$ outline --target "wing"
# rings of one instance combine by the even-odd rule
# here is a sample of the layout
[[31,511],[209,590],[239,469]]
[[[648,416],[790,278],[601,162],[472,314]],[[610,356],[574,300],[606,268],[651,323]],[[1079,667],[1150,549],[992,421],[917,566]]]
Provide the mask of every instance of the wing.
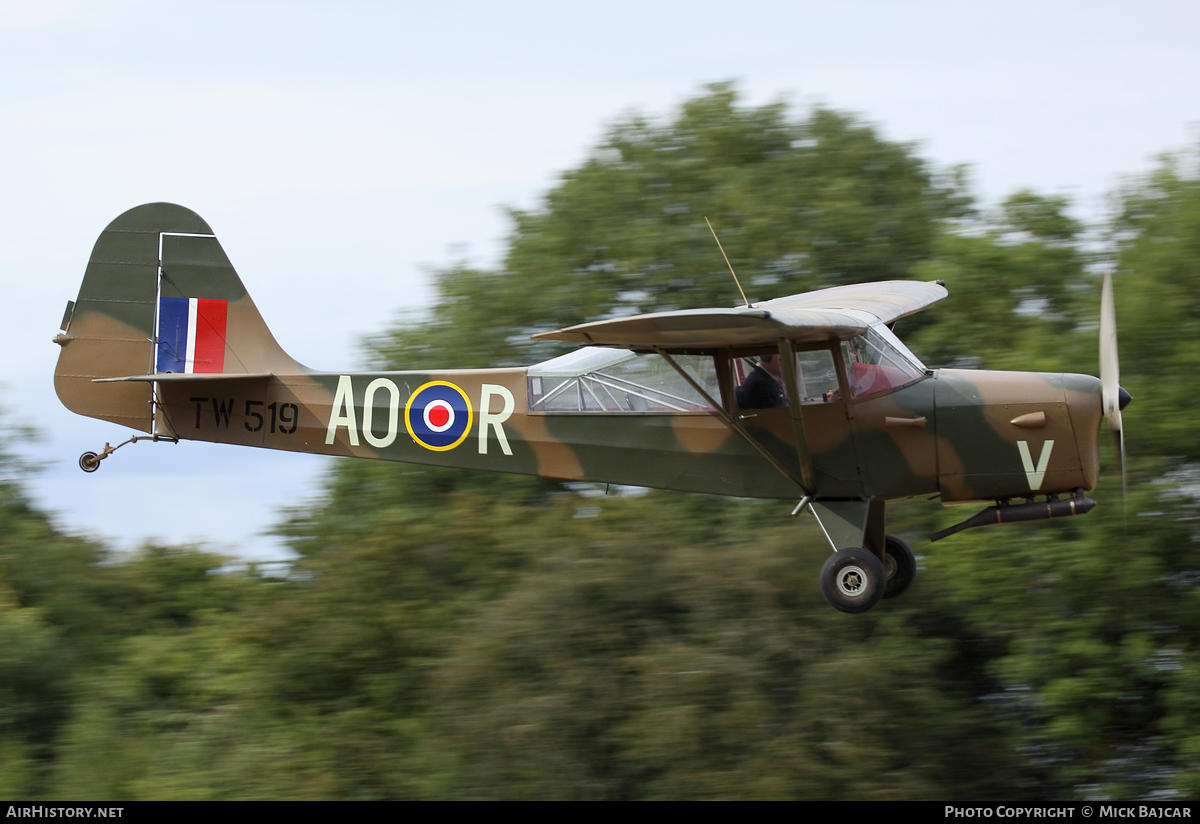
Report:
[[657,347],[698,349],[772,342],[784,338],[800,341],[835,339],[862,332],[874,323],[889,323],[941,301],[948,293],[942,282],[888,281],[836,287],[764,302],[751,307],[686,310],[646,314],[582,324],[551,332],[536,334],[533,338],[629,348]]

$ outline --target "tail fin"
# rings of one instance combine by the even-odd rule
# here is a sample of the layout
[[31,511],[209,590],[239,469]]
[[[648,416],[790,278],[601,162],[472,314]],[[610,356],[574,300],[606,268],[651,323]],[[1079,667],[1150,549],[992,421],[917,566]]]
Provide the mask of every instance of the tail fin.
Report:
[[55,390],[70,411],[148,432],[154,430],[153,384],[144,380],[129,382],[95,382],[99,379],[167,373],[227,374],[234,376],[255,373],[285,374],[304,371],[276,342],[207,223],[191,210],[173,204],[155,203],[136,207],[117,217],[102,233],[94,246],[77,299],[68,305],[57,341],[62,348],[55,372]]

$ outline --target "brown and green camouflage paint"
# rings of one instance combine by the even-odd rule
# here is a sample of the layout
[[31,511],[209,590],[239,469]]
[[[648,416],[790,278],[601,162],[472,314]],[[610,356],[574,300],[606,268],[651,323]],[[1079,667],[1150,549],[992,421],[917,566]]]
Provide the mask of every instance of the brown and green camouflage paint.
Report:
[[[689,338],[697,323],[727,323],[760,350],[788,317],[810,325],[792,339],[797,348],[829,347],[850,324],[825,300],[784,299],[754,309],[672,314],[670,333],[681,337],[681,349],[718,358],[722,407],[758,445],[734,430],[717,411],[635,414],[530,412],[526,369],[341,374],[313,372],[287,356],[272,336],[208,225],[190,210],[166,203],[134,208],[113,221],[97,241],[78,297],[66,320],[54,382],[61,401],[73,411],[147,432],[193,440],[747,497],[798,499],[806,460],[815,496],[828,499],[883,499],[938,494],[948,503],[1010,498],[1094,488],[1098,479],[1099,380],[1086,376],[938,369],[899,389],[855,401],[747,411],[737,411],[727,361],[746,352],[727,341],[699,347]],[[155,312],[159,295],[228,301],[224,371],[217,375],[154,375]],[[456,386],[471,406],[471,426],[452,448],[430,448],[411,435],[404,423],[415,392],[432,381]],[[918,283],[851,286],[845,294],[861,305],[914,311],[942,297]],[[629,329],[655,331],[655,321],[622,321]],[[845,370],[835,344],[833,350],[844,388]],[[779,471],[759,450],[767,452],[788,474]]]

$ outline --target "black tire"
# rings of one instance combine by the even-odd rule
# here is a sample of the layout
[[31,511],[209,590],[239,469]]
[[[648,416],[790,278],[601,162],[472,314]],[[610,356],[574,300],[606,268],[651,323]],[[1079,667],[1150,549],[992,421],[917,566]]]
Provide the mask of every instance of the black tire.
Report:
[[904,593],[912,583],[916,573],[916,558],[910,547],[903,541],[888,534],[885,545],[885,562],[886,586],[882,597],[885,599],[897,597]]
[[846,613],[855,614],[867,611],[876,605],[882,597],[886,583],[886,573],[883,565],[875,555],[868,550],[854,547],[838,551],[827,559],[821,571],[821,590],[826,599],[834,608]]
[[89,473],[94,472],[99,468],[100,462],[100,457],[96,453],[88,451],[82,454],[79,459],[79,466],[85,472]]

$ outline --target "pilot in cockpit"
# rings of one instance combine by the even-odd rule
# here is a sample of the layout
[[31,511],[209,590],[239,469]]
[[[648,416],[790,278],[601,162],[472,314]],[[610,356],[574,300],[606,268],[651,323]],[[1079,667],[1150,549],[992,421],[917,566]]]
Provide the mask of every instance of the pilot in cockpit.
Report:
[[736,397],[739,409],[757,409],[782,407],[787,405],[786,394],[782,384],[782,374],[780,358],[777,354],[767,354],[762,356],[750,370],[746,378],[736,389]]

